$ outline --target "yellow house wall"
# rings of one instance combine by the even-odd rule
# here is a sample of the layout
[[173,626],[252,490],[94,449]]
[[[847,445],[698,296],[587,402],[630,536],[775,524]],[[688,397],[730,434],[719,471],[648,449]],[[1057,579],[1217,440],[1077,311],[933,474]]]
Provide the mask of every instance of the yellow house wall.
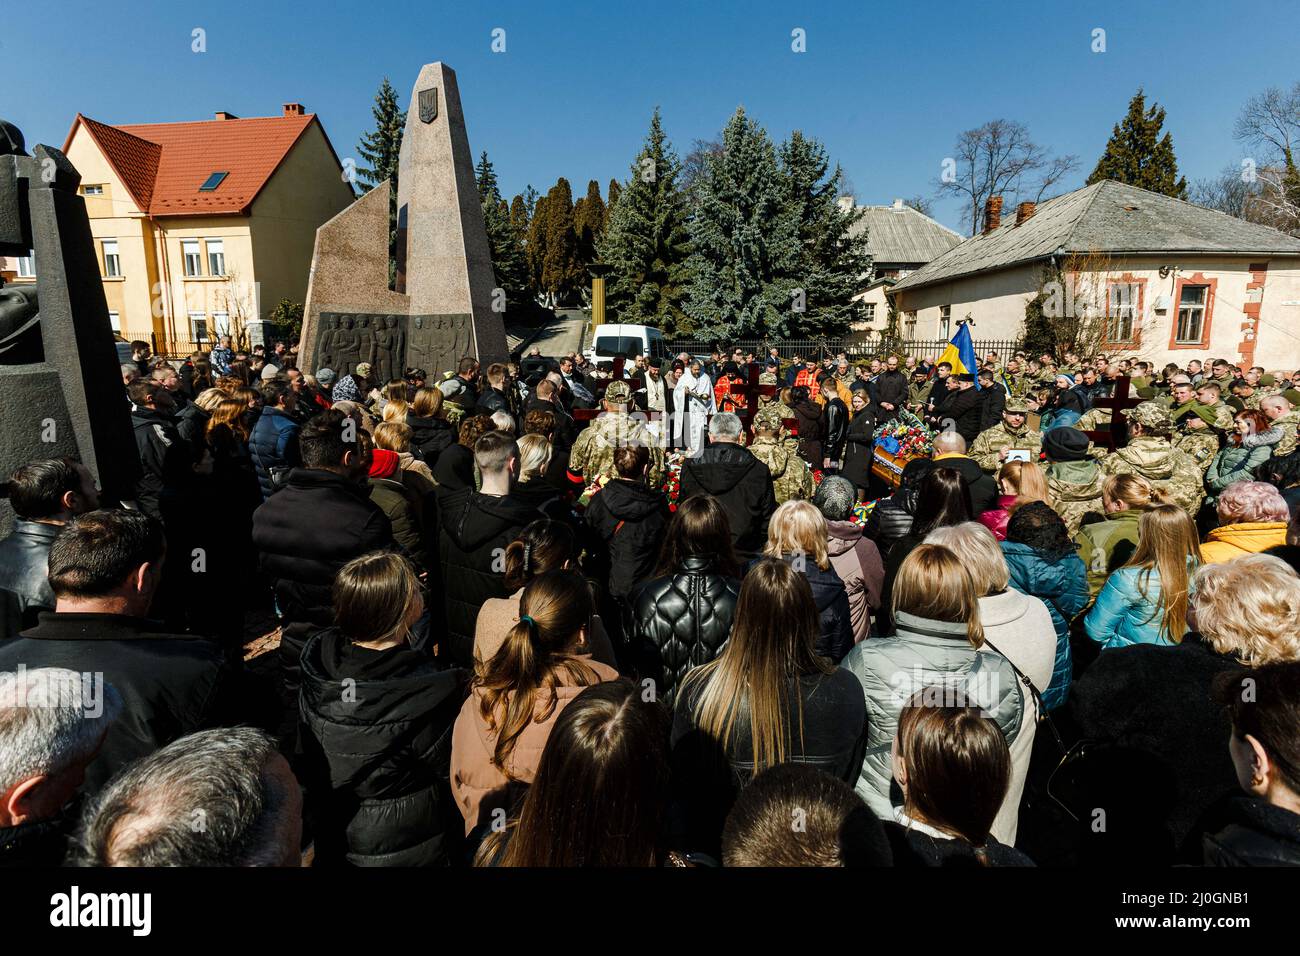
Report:
[[312,123],[254,201],[251,213],[252,254],[261,296],[262,318],[267,318],[283,297],[301,305],[305,302],[317,228],[351,204],[355,197],[329,147],[319,123]]

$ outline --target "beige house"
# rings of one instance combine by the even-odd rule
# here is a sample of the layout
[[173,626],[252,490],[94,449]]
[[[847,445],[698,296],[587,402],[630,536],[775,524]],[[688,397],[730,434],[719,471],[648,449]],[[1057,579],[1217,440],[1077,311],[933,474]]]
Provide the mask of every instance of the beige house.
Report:
[[853,332],[879,332],[888,326],[889,309],[888,290],[898,281],[960,243],[961,236],[898,199],[891,205],[853,207],[851,198],[840,200],[849,208],[856,208],[860,215],[850,230],[854,236],[866,231],[868,251],[872,259],[872,270],[863,291],[853,299],[862,302],[866,313],[865,319],[854,325]]
[[[226,332],[242,336],[253,320],[265,319],[283,297],[301,303],[305,298],[316,228],[351,203],[355,196],[318,118],[298,104],[286,104],[280,116],[242,119],[221,111],[209,121],[113,126],[77,114],[62,149],[79,172],[113,328],[125,338],[151,341],[159,352],[182,355]],[[17,281],[39,269],[39,263],[24,260],[13,263]]]
[[[1100,350],[1152,360],[1158,366],[1208,356],[1279,370],[1300,369],[1300,239],[1174,198],[1111,181],[1104,181],[1038,204],[1020,203],[1013,218],[1002,221],[1000,196],[986,204],[985,229],[896,283],[890,291],[905,335],[921,339],[950,338],[958,320],[970,319],[975,340],[1014,339],[1023,334],[1026,304],[1042,292],[1059,313],[1093,321]],[[1066,276],[1062,283],[1051,280],[1056,268]]]

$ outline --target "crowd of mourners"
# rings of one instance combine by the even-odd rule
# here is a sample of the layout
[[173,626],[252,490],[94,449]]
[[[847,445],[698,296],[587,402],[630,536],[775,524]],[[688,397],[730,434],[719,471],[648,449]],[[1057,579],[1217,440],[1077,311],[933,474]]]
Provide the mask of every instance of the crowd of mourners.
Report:
[[[1198,360],[1162,367],[1120,356],[987,355],[972,373],[898,354],[862,362],[726,350],[596,369],[580,354],[487,365],[465,357],[454,371],[377,380],[372,364],[307,374],[284,343],[237,352],[226,338],[210,351],[167,362],[140,342],[121,372],[142,474],[130,498],[106,501],[86,466],[70,458],[30,461],[7,478],[13,529],[0,543],[0,865],[628,866],[1010,866],[1082,864],[1300,865],[1300,375]],[[895,482],[877,464],[878,435],[925,434],[927,455],[894,454]]]

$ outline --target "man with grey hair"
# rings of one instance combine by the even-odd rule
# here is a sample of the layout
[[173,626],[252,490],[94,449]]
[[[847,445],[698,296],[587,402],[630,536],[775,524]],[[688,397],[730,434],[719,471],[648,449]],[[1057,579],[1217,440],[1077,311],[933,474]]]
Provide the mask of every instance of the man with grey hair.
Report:
[[852,482],[840,476],[832,475],[824,478],[811,501],[826,519],[828,531],[827,551],[834,569],[844,583],[848,597],[854,642],[858,643],[869,637],[872,613],[879,610],[885,574],[881,555],[875,543],[864,535],[864,525],[852,521],[853,509],[857,502],[857,492]]
[[684,501],[697,494],[708,494],[718,499],[728,516],[732,539],[738,556],[745,560],[755,557],[762,551],[766,538],[768,521],[776,508],[772,476],[767,466],[741,445],[742,426],[739,417],[733,413],[721,412],[713,415],[708,426],[709,443],[699,454],[686,460],[682,467],[679,500]]
[[84,782],[86,767],[94,760],[110,728],[122,710],[122,697],[100,674],[82,673],[61,667],[20,668],[0,673],[0,867],[60,866],[67,855],[69,837],[76,820],[72,798]]
[[85,812],[80,840],[80,864],[94,867],[301,866],[302,796],[296,777],[269,734],[243,727],[208,730],[185,736],[137,762],[115,777]]

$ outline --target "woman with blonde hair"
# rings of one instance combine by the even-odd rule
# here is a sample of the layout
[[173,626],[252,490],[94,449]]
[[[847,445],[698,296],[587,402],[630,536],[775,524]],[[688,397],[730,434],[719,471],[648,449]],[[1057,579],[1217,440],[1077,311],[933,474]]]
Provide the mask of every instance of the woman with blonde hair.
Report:
[[[1152,775],[1138,786],[1126,775],[1113,781],[1114,794],[1101,794],[1111,826],[1122,826],[1134,839],[1130,857],[1144,865],[1200,861],[1202,827],[1211,821],[1210,808],[1241,791],[1226,742],[1232,728],[1214,689],[1221,680],[1235,683],[1234,693],[1241,698],[1242,666],[1263,667],[1300,662],[1300,577],[1280,558],[1257,554],[1200,567],[1193,576],[1189,631],[1178,644],[1139,644],[1100,654],[1071,689],[1070,712],[1082,736],[1103,746],[1117,744],[1133,755],[1125,764]],[[1159,837],[1154,851],[1139,839],[1151,832]],[[1153,801],[1152,793],[1168,795]]]
[[1286,544],[1287,529],[1291,516],[1288,504],[1274,485],[1256,481],[1239,481],[1228,485],[1220,494],[1216,504],[1219,526],[1211,530],[1201,548],[1201,560],[1207,564],[1229,560],[1244,555],[1262,552],[1273,547]]
[[1139,520],[1139,543],[1131,559],[1108,578],[1085,622],[1087,636],[1104,649],[1142,643],[1179,643],[1187,630],[1187,611],[1190,599],[1190,579],[1200,560],[1200,546],[1194,523],[1184,510],[1175,505],[1159,505],[1144,512]]
[[683,814],[683,844],[717,854],[724,821],[738,791],[765,768],[788,762],[811,764],[849,783],[855,780],[862,761],[866,714],[860,685],[850,672],[836,667],[815,651],[819,631],[817,608],[806,579],[783,560],[765,556],[752,565],[741,586],[729,639],[718,658],[688,673],[677,695],[672,733],[674,784]]
[[399,457],[399,467],[405,480],[410,475],[418,476],[418,481],[412,483],[423,495],[432,492],[435,487],[431,471],[426,463],[416,458],[411,450],[413,431],[404,421],[392,421],[386,420],[376,426],[373,432],[374,443],[376,448],[395,452]]
[[[860,680],[867,707],[867,751],[856,789],[878,818],[894,819],[890,749],[904,705],[916,691],[940,682],[949,693],[980,706],[997,724],[1014,752],[1021,733],[1033,733],[1033,703],[1007,657],[987,646],[980,611],[980,594],[965,558],[942,545],[923,543],[913,550],[900,567],[891,597],[896,631],[889,637],[874,637],[855,646],[843,663]],[[991,831],[995,838],[1010,845],[1015,840],[1020,792],[1006,794]]]
[[1079,555],[1086,568],[1090,600],[1097,597],[1110,574],[1129,560],[1137,548],[1139,537],[1139,521],[1143,512],[1156,505],[1173,503],[1167,492],[1154,486],[1143,477],[1130,472],[1106,477],[1101,485],[1105,520],[1086,524],[1081,527],[1076,540]]
[[551,440],[544,436],[533,434],[516,439],[520,454],[519,461],[519,477],[511,492],[511,497],[529,504],[546,517],[560,521],[574,521],[574,515],[566,500],[558,489],[544,477],[553,457],[553,446]]
[[828,552],[828,530],[826,520],[817,507],[810,502],[802,500],[790,500],[779,506],[770,518],[764,556],[781,559],[803,575],[810,585],[819,614],[819,634],[815,652],[839,663],[854,644],[851,612],[847,591],[843,582],[832,566]]
[[438,459],[439,454],[456,442],[456,431],[443,414],[444,393],[434,386],[423,386],[417,389],[407,411],[406,424],[412,428],[412,449],[432,470]]
[[1046,476],[1036,463],[1012,460],[1004,463],[999,471],[997,479],[999,489],[998,508],[980,513],[979,522],[988,527],[998,541],[1005,540],[1007,523],[1016,507],[1031,501],[1038,501],[1052,506]]
[[403,399],[388,400],[383,406],[381,418],[382,422],[388,422],[405,423],[409,410],[408,403]]
[[413,629],[425,610],[422,587],[410,562],[400,555],[378,551],[350,561],[339,570],[333,585],[334,625],[309,639],[303,650],[299,710],[305,730],[304,781],[317,804],[316,865],[397,866],[448,864],[446,822],[450,810],[446,785],[449,740],[468,676],[464,670],[442,668],[414,636]]
[[504,822],[522,788],[531,783],[548,736],[560,712],[586,687],[619,677],[616,670],[591,658],[586,649],[594,608],[590,586],[578,571],[559,570],[536,577],[525,589],[520,601],[520,616],[495,654],[477,663],[469,697],[464,703],[453,729],[451,761],[451,789],[465,822],[465,834],[490,827],[495,818]]

